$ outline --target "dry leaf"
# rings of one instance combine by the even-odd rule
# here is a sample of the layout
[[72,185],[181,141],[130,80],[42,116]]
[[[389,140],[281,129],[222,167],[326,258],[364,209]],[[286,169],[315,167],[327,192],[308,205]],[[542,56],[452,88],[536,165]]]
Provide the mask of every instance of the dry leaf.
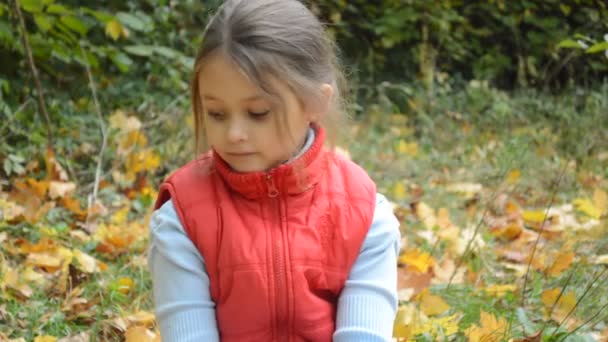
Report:
[[489,295],[493,297],[501,298],[509,292],[514,292],[518,289],[515,285],[506,284],[508,285],[492,285],[485,288],[484,291]]
[[547,314],[549,314],[549,310],[553,307],[556,302],[555,306],[551,314],[551,318],[560,324],[564,320],[569,313],[576,305],[576,299],[574,293],[570,291],[563,293],[560,298],[561,289],[556,288],[554,289],[550,289],[543,291],[541,295],[541,299],[547,311]]
[[604,191],[598,188],[596,188],[594,192],[593,199],[594,206],[600,211],[600,214],[603,214],[607,212],[608,208],[608,194]]
[[515,170],[508,171],[510,172],[507,174],[506,181],[511,184],[514,184],[518,182],[521,176],[521,171],[517,169],[513,169]]
[[431,267],[435,264],[435,260],[431,256],[429,253],[416,249],[412,249],[407,251],[399,257],[399,262],[410,266],[414,268],[417,272],[422,273],[427,273]]
[[149,330],[145,327],[141,326],[134,326],[127,329],[125,333],[125,342],[153,342],[157,340],[157,334]]
[[573,201],[573,204],[577,210],[577,211],[581,212],[594,219],[600,219],[602,213],[599,208],[596,207],[592,201],[586,198],[578,198]]
[[34,337],[34,342],[56,342],[57,340],[57,338],[53,336],[45,335],[43,336],[39,336],[35,338]]
[[424,313],[429,316],[439,315],[450,309],[450,306],[440,297],[436,295],[431,294],[428,288],[425,288],[417,297],[420,304],[420,310]]
[[85,332],[81,332],[80,334],[68,337],[65,337],[58,340],[57,342],[89,342],[90,340],[90,338],[89,333]]
[[545,272],[549,276],[554,277],[560,275],[562,272],[570,267],[574,259],[575,253],[571,252],[564,253],[560,253],[555,260],[551,266],[549,266]]
[[76,267],[86,273],[90,273],[99,272],[100,270],[98,265],[98,261],[93,257],[79,250],[74,250],[74,256],[78,263]]
[[49,197],[52,199],[56,199],[65,197],[72,194],[76,188],[76,184],[72,182],[51,181],[49,188]]
[[469,341],[474,342],[495,342],[502,341],[506,338],[508,323],[504,318],[497,319],[494,315],[481,311],[480,314],[480,325],[473,325],[465,331]]

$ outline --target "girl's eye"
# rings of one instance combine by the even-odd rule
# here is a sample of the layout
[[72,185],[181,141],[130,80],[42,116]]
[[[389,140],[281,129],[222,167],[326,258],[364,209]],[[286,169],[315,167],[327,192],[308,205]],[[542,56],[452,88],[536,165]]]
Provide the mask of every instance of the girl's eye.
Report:
[[260,119],[264,118],[268,113],[269,115],[270,110],[266,110],[266,111],[257,112],[251,111],[248,112],[250,116],[256,119]]
[[215,119],[219,119],[223,118],[224,114],[220,112],[216,112],[208,111],[208,116],[209,116]]

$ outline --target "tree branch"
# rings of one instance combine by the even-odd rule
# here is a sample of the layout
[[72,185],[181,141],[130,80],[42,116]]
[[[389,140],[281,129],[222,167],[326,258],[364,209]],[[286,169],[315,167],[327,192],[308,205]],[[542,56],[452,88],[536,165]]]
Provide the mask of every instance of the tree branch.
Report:
[[36,89],[38,106],[39,111],[38,112],[42,119],[46,123],[47,137],[47,148],[53,149],[53,138],[51,130],[50,119],[45,103],[42,92],[42,89],[37,69],[33,57],[32,51],[30,46],[24,19],[19,5],[18,0],[13,0],[13,5],[15,9],[15,12],[18,18],[19,24],[21,30],[23,43],[25,49],[30,70],[32,74]]

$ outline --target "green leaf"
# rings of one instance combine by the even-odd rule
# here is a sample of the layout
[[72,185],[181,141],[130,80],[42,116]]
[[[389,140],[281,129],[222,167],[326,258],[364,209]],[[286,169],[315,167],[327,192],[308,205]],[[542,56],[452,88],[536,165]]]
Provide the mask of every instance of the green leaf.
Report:
[[134,30],[139,31],[144,31],[146,26],[144,22],[144,21],[133,15],[125,12],[119,12],[116,16],[120,21],[123,24]]
[[582,49],[582,48],[579,43],[575,41],[570,39],[567,39],[562,41],[556,46],[559,48],[569,48]]
[[43,1],[41,0],[19,0],[19,3],[24,10],[31,13],[38,13],[42,12],[44,5]]
[[78,33],[82,36],[85,36],[88,30],[88,28],[86,24],[78,18],[74,16],[69,15],[67,16],[61,16],[60,21],[72,30]]
[[56,4],[51,4],[53,5],[49,5],[46,11],[49,13],[58,14],[71,14],[72,12],[72,10],[62,5]]
[[600,42],[593,45],[584,52],[589,53],[596,53],[601,52],[608,49],[608,42]]
[[89,65],[91,69],[96,70],[99,66],[99,62],[96,56],[90,52],[85,52],[86,56],[86,61],[83,57],[82,54],[79,54],[74,56],[74,60],[78,63],[83,66]]
[[158,47],[154,47],[154,51],[160,55],[164,57],[172,59],[177,57],[180,53],[177,51],[173,49],[167,47],[161,46],[156,46]]
[[40,29],[41,31],[46,32],[52,27],[54,23],[54,19],[53,17],[42,14],[35,14],[34,16],[34,20],[36,24]]
[[152,55],[155,50],[155,46],[143,45],[133,45],[129,46],[125,46],[124,49],[127,53],[134,55],[147,57]]
[[72,59],[72,53],[71,53],[63,46],[59,45],[55,45],[52,50],[51,55],[62,61],[67,64],[71,63]]
[[121,72],[127,72],[132,64],[133,62],[127,55],[121,52],[117,52],[117,53],[111,55],[111,59]]
[[106,24],[115,18],[114,17],[114,16],[106,12],[93,10],[89,8],[83,7],[79,8],[85,13],[87,13],[91,15],[97,19],[100,23]]

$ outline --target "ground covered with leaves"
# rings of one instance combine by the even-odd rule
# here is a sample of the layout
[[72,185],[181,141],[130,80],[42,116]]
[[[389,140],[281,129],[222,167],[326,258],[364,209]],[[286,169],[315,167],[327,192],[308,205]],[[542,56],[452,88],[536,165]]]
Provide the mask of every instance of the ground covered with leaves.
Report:
[[[432,100],[407,95],[403,103],[389,94],[364,107],[340,144],[376,181],[379,189],[392,201],[401,224],[403,249],[399,257],[399,311],[393,328],[396,341],[595,341],[608,339],[607,281],[608,255],[608,142],[606,138],[608,86],[574,95],[557,97],[532,93],[505,93],[473,81],[462,89],[439,94]],[[186,98],[177,98],[184,106],[171,104],[159,109],[143,105],[114,109],[102,117],[107,127],[107,148],[102,151],[94,114],[78,114],[56,135],[54,148],[27,149],[27,153],[9,153],[2,164],[6,178],[0,185],[0,341],[160,341],[154,320],[150,280],[146,265],[147,223],[158,184],[162,177],[188,159],[192,122],[185,108]],[[76,101],[70,104],[74,113],[90,113],[91,103]],[[20,129],[18,118],[12,124],[17,134]]]

